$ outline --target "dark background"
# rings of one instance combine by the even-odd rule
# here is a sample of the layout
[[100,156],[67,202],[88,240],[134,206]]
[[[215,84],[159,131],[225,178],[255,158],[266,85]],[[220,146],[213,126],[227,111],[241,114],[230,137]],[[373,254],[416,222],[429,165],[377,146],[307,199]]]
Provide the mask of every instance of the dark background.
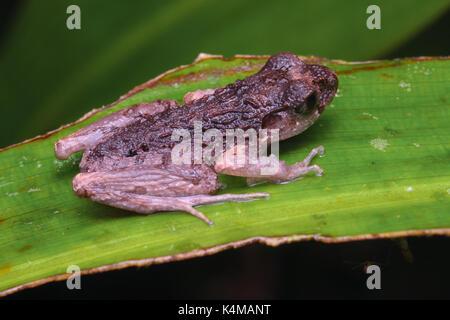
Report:
[[[81,290],[68,290],[65,281],[48,284],[7,296],[4,300],[27,299],[450,299],[450,259],[449,255],[450,239],[446,237],[423,238],[408,238],[409,251],[405,252],[397,240],[377,240],[338,244],[327,244],[312,242],[297,243],[274,248],[261,245],[253,245],[239,249],[227,251],[211,256],[183,261],[140,268],[134,268],[81,277]],[[376,264],[381,268],[381,290],[368,290],[366,286],[367,275],[365,271],[365,265]]]
[[[334,298],[377,299],[381,298],[450,299],[450,238],[429,237],[387,240],[376,240],[337,244],[327,244],[312,242],[297,243],[276,248],[255,245],[235,250],[231,250],[207,257],[137,269],[129,269],[82,277],[82,290],[67,290],[65,282],[53,283],[11,295],[4,299],[68,299],[77,298],[163,299],[167,298],[208,299],[261,299]],[[52,116],[39,113],[35,101],[25,94],[23,100],[14,98],[12,85],[38,81],[31,69],[20,69],[21,57],[11,58],[7,53],[13,36],[20,36],[23,25],[23,12],[30,5],[25,1],[3,1],[0,16],[0,45],[2,60],[0,69],[9,86],[2,96],[0,103],[4,115],[0,148],[55,128],[63,123],[74,120],[93,107],[109,103],[135,85],[167,69],[193,60],[195,52],[225,53],[228,57],[235,53],[266,54],[292,48],[297,54],[308,54],[353,60],[380,59],[410,56],[435,55],[448,55],[450,51],[450,18],[448,7],[404,36],[398,39],[381,51],[365,53],[359,49],[356,41],[353,53],[343,41],[342,48],[335,46],[327,51],[292,45],[288,43],[276,43],[273,48],[252,43],[252,47],[239,46],[231,40],[229,44],[211,42],[207,45],[183,43],[178,47],[173,47],[178,53],[161,52],[168,59],[155,63],[150,60],[145,63],[150,66],[134,77],[121,69],[113,74],[124,75],[120,80],[99,76],[99,80],[110,79],[110,87],[96,86],[95,93],[83,92],[83,98],[61,107],[64,112]],[[365,268],[369,263],[381,266],[381,290],[367,290]],[[402,17],[414,19],[420,14],[420,8],[404,6]],[[230,23],[239,22],[246,19],[245,11],[232,11]],[[24,114],[36,117],[36,125],[21,127]],[[116,23],[125,25],[130,18],[123,9],[122,19]],[[61,60],[70,61],[68,51],[62,49]],[[309,37],[321,37],[312,30],[305,34]],[[41,1],[44,7],[51,7],[52,0]],[[74,54],[84,54],[82,48],[73,48]],[[211,33],[206,32],[195,37],[214,37]],[[36,12],[44,23],[46,18],[45,13]],[[326,18],[328,9],[324,0],[323,13]],[[87,4],[82,6],[82,25]],[[383,29],[387,41],[390,30]],[[158,47],[160,40],[156,40],[152,50]],[[327,24],[326,20],[317,21],[319,25]],[[36,60],[34,64],[46,63],[41,60]],[[105,24],[109,20],[105,9]],[[17,75],[11,75],[11,70],[17,70]],[[270,34],[267,39],[259,39],[270,43]],[[35,54],[23,52],[24,57]],[[76,67],[68,65],[68,72]],[[329,41],[325,36],[318,41]],[[256,24],[250,27],[258,28],[262,26]],[[135,67],[134,72],[143,68]]]

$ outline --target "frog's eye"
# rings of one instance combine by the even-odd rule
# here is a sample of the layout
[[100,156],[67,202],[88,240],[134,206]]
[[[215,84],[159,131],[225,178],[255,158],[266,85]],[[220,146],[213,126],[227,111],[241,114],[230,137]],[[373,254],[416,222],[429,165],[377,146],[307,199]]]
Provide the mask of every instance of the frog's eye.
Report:
[[304,101],[304,102],[295,107],[295,112],[299,114],[305,114],[313,111],[314,110],[317,103],[317,96],[316,92],[312,92]]

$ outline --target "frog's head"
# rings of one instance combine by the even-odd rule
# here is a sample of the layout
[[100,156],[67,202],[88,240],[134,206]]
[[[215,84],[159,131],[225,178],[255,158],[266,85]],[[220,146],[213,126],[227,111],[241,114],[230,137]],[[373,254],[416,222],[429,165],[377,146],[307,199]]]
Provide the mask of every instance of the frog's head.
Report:
[[272,129],[279,128],[280,141],[299,134],[304,131],[316,121],[333,99],[338,86],[338,78],[334,71],[322,65],[309,65],[300,60],[297,56],[290,53],[282,53],[272,57],[273,61],[269,60],[265,67],[284,73],[285,83],[280,89],[281,108],[278,108],[265,115],[263,119],[263,128]]

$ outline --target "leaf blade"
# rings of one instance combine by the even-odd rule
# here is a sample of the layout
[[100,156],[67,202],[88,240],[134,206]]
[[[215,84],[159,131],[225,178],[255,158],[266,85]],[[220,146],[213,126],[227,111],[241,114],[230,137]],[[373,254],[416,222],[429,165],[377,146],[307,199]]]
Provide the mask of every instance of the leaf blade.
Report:
[[322,144],[326,149],[325,157],[313,160],[326,170],[323,177],[309,176],[286,185],[262,185],[249,189],[242,178],[220,177],[228,186],[227,192],[239,193],[254,192],[270,192],[272,198],[245,203],[231,203],[200,207],[201,211],[216,222],[215,228],[207,227],[203,222],[184,213],[163,213],[148,217],[132,214],[77,198],[71,190],[71,180],[78,171],[79,153],[66,161],[55,160],[53,153],[53,143],[58,139],[114,111],[144,101],[159,99],[181,99],[185,92],[229,83],[257,71],[267,57],[251,57],[227,60],[216,57],[198,61],[192,65],[174,70],[109,108],[101,110],[80,122],[42,138],[0,151],[0,290],[22,285],[63,278],[68,265],[75,264],[90,272],[135,264],[160,262],[216,252],[221,249],[258,241],[274,244],[298,240],[346,241],[375,237],[415,234],[449,234],[449,132],[448,127],[449,71],[448,58],[426,58],[360,63],[320,60],[338,72],[341,86],[338,95],[317,123],[302,135],[280,143],[280,157],[290,163],[303,159],[312,147]]

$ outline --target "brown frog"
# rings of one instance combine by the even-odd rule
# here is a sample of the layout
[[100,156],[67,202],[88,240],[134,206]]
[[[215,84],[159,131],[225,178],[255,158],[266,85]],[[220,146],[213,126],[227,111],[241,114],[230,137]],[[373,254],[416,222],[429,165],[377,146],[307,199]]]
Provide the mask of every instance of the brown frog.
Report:
[[[265,193],[211,195],[220,188],[217,173],[246,177],[249,185],[262,178],[277,183],[288,182],[311,171],[321,174],[323,170],[316,165],[309,166],[312,157],[324,151],[322,146],[313,149],[307,158],[290,166],[277,158],[262,156],[255,162],[243,164],[231,163],[224,160],[227,154],[236,152],[237,148],[248,148],[248,143],[223,150],[223,154],[216,154],[213,163],[199,163],[180,164],[172,162],[172,152],[176,144],[171,137],[175,129],[184,129],[193,134],[195,122],[202,122],[202,132],[212,129],[218,130],[225,135],[227,129],[258,130],[263,129],[278,130],[278,140],[283,140],[301,133],[314,123],[334,97],[338,84],[338,78],[332,70],[322,65],[305,63],[294,54],[284,52],[270,57],[258,73],[223,87],[186,93],[183,106],[172,100],[160,100],[148,103],[141,103],[114,113],[56,142],[55,153],[57,158],[66,159],[74,152],[85,150],[80,165],[81,172],[73,180],[73,190],[79,197],[87,197],[97,202],[143,214],[165,211],[185,211],[209,223],[214,223],[193,207],[195,206],[232,200],[237,201],[269,196]],[[269,164],[277,164],[277,170],[269,175],[263,174],[261,169]],[[201,147],[206,149],[211,142],[202,140]]]

